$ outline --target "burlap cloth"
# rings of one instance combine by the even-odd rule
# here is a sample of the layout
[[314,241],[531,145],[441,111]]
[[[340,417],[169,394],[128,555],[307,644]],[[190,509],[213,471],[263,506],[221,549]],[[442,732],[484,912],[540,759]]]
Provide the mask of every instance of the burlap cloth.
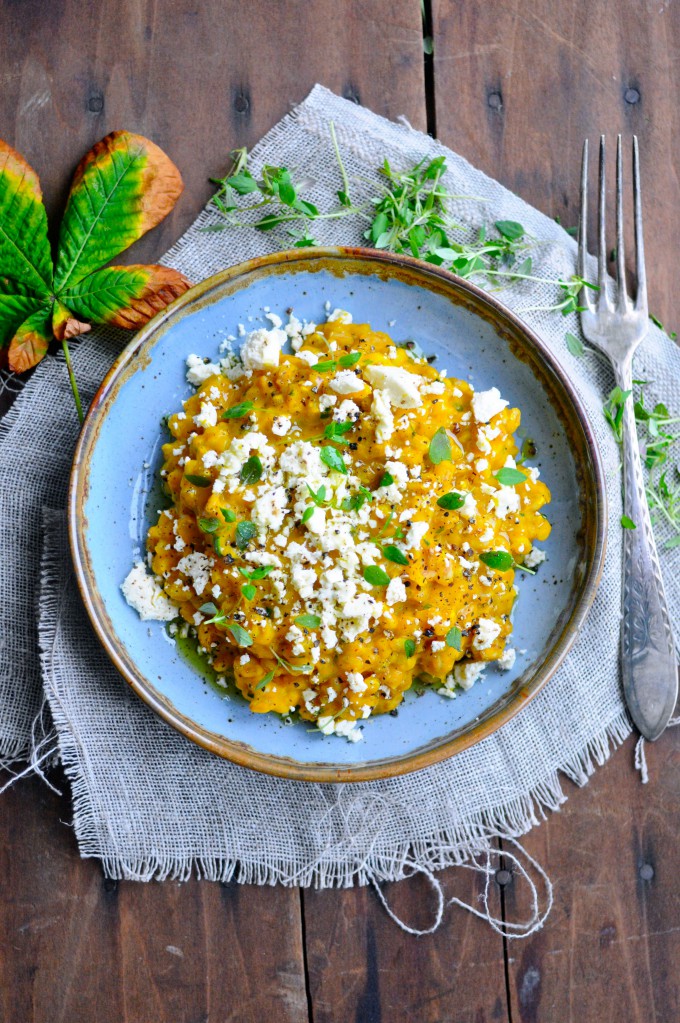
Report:
[[[333,208],[340,180],[329,137],[329,120],[333,120],[355,195],[368,195],[384,156],[403,169],[425,156],[445,154],[449,168],[447,186],[452,193],[483,197],[485,201],[454,201],[453,214],[472,227],[501,218],[520,221],[533,236],[534,272],[546,282],[514,285],[500,296],[542,336],[573,381],[590,416],[607,470],[611,519],[608,551],[602,584],[580,640],[557,675],[521,714],[479,745],[438,766],[396,780],[345,786],[303,784],[262,776],[214,757],[176,734],[135,697],[108,662],[91,631],[73,580],[64,526],[67,475],[78,429],[62,359],[47,357],[1,424],[2,638],[0,649],[0,750],[6,761],[50,751],[49,717],[40,709],[46,696],[60,755],[73,789],[75,831],[82,855],[100,858],[107,875],[141,880],[186,877],[194,868],[204,877],[258,883],[342,886],[403,877],[415,867],[432,871],[487,849],[491,835],[519,836],[564,802],[560,774],[582,785],[631,729],[621,697],[618,663],[618,627],[621,582],[619,453],[600,410],[613,381],[608,368],[594,355],[577,358],[566,351],[565,330],[579,333],[575,316],[529,309],[557,302],[556,278],[574,273],[575,244],[561,227],[436,142],[402,124],[393,124],[316,86],[310,97],[272,130],[253,151],[252,164],[279,163],[314,181],[306,195],[321,208]],[[219,219],[209,208],[164,259],[197,281],[235,262],[281,247],[281,241],[244,228],[205,234],[199,229]],[[680,353],[661,331],[652,327],[635,363],[635,375],[651,381],[650,396],[680,409]],[[75,345],[74,364],[84,399],[90,398],[126,338],[116,332],[94,331]],[[314,223],[314,236],[322,243],[359,243],[363,226],[351,219]],[[661,555],[673,619],[680,608],[680,549]]]

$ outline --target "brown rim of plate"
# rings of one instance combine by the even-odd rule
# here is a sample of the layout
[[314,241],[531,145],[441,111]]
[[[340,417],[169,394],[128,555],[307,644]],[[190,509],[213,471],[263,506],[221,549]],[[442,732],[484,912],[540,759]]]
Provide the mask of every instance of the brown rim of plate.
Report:
[[[208,751],[259,772],[298,781],[325,782],[359,782],[406,774],[438,763],[478,743],[505,724],[540,691],[565,659],[593,602],[602,573],[606,543],[607,509],[604,474],[597,443],[582,404],[561,367],[541,340],[519,317],[482,289],[444,269],[406,256],[357,247],[329,247],[287,250],[237,264],[197,284],[146,324],[116,359],[94,397],[77,442],[70,477],[68,499],[68,524],[70,545],[79,589],[94,630],[115,667],[141,699],[179,732]],[[77,512],[85,503],[90,455],[99,431],[99,413],[124,370],[164,323],[200,298],[206,301],[215,288],[266,267],[286,269],[289,264],[302,262],[307,270],[327,268],[337,259],[367,263],[375,273],[395,266],[411,272],[425,286],[429,277],[450,297],[460,299],[481,316],[480,307],[498,331],[522,336],[567,398],[574,422],[580,429],[590,463],[582,468],[591,486],[590,500],[584,502],[586,513],[584,542],[586,567],[570,615],[538,670],[514,690],[501,707],[457,736],[399,757],[346,766],[329,763],[300,762],[289,758],[261,753],[244,744],[210,732],[183,715],[138,672],[114,632],[106,613],[89,562],[84,533],[84,518]],[[140,367],[132,366],[128,375]]]

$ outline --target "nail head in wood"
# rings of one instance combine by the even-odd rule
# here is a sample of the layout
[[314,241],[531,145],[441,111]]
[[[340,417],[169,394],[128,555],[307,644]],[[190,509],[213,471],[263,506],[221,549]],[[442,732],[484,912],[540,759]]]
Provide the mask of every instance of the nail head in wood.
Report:
[[635,88],[630,88],[626,89],[624,96],[625,102],[631,105],[637,104],[640,100],[640,92]]
[[510,871],[503,868],[496,871],[495,876],[495,880],[499,887],[505,887],[510,883],[512,879],[512,875]]
[[96,93],[91,95],[88,101],[88,110],[93,113],[101,113],[104,106],[104,98],[100,93]]
[[653,866],[650,864],[643,864],[639,870],[639,875],[642,880],[647,881],[651,881],[654,877],[655,872]]
[[487,102],[489,107],[496,112],[500,112],[502,108],[502,95],[498,92],[492,92],[488,95]]

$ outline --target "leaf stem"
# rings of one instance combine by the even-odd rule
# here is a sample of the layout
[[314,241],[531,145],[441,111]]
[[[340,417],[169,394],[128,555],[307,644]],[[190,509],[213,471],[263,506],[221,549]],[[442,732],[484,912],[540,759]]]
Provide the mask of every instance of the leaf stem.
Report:
[[62,339],[62,347],[67,367],[71,387],[80,424],[82,425],[84,421],[84,416],[80,396],[71,361],[70,354],[66,338]]

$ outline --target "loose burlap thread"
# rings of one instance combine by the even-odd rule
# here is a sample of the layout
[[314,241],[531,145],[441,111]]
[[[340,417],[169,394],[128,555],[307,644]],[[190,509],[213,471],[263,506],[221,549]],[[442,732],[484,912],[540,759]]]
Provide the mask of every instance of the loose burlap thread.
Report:
[[[393,124],[318,87],[262,140],[251,155],[255,171],[264,163],[285,164],[309,182],[305,195],[324,210],[334,206],[341,182],[329,136],[333,121],[355,199],[375,194],[376,169],[387,155],[394,166],[404,169],[423,157],[446,156],[452,215],[471,230],[500,218],[520,221],[532,237],[533,272],[542,282],[514,283],[500,297],[538,332],[567,371],[583,401],[599,443],[607,475],[610,518],[608,551],[600,589],[579,641],[551,682],[522,713],[480,744],[435,767],[402,778],[349,786],[311,785],[262,776],[219,759],[192,745],[153,715],[122,682],[93,636],[75,587],[66,540],[64,508],[68,470],[78,430],[62,358],[45,359],[0,425],[4,473],[0,493],[3,569],[0,586],[5,619],[0,647],[0,752],[6,766],[31,755],[36,766],[56,748],[72,785],[75,831],[82,856],[98,857],[109,876],[141,880],[187,877],[194,870],[205,878],[294,885],[343,886],[400,879],[416,871],[432,872],[451,864],[471,864],[491,876],[495,835],[515,840],[564,802],[561,774],[582,785],[631,729],[620,691],[617,622],[620,611],[621,556],[619,452],[600,410],[613,381],[608,365],[591,353],[579,358],[567,352],[565,331],[578,332],[577,318],[546,309],[559,299],[555,281],[574,273],[575,244],[561,227],[435,141],[403,124]],[[209,207],[163,260],[197,281],[233,263],[281,247],[282,241],[244,227],[211,233],[202,230],[220,219]],[[680,408],[680,353],[662,332],[652,326],[635,364],[636,375],[650,381],[648,399]],[[90,398],[121,347],[119,332],[98,329],[81,339],[72,357],[85,401]],[[534,887],[532,920],[508,928],[515,937],[539,925],[550,903],[549,881],[516,849],[517,870]],[[348,218],[313,224],[315,238],[322,243],[361,244],[363,226]],[[680,549],[661,555],[673,620],[680,610]],[[44,699],[56,729],[45,724]]]

